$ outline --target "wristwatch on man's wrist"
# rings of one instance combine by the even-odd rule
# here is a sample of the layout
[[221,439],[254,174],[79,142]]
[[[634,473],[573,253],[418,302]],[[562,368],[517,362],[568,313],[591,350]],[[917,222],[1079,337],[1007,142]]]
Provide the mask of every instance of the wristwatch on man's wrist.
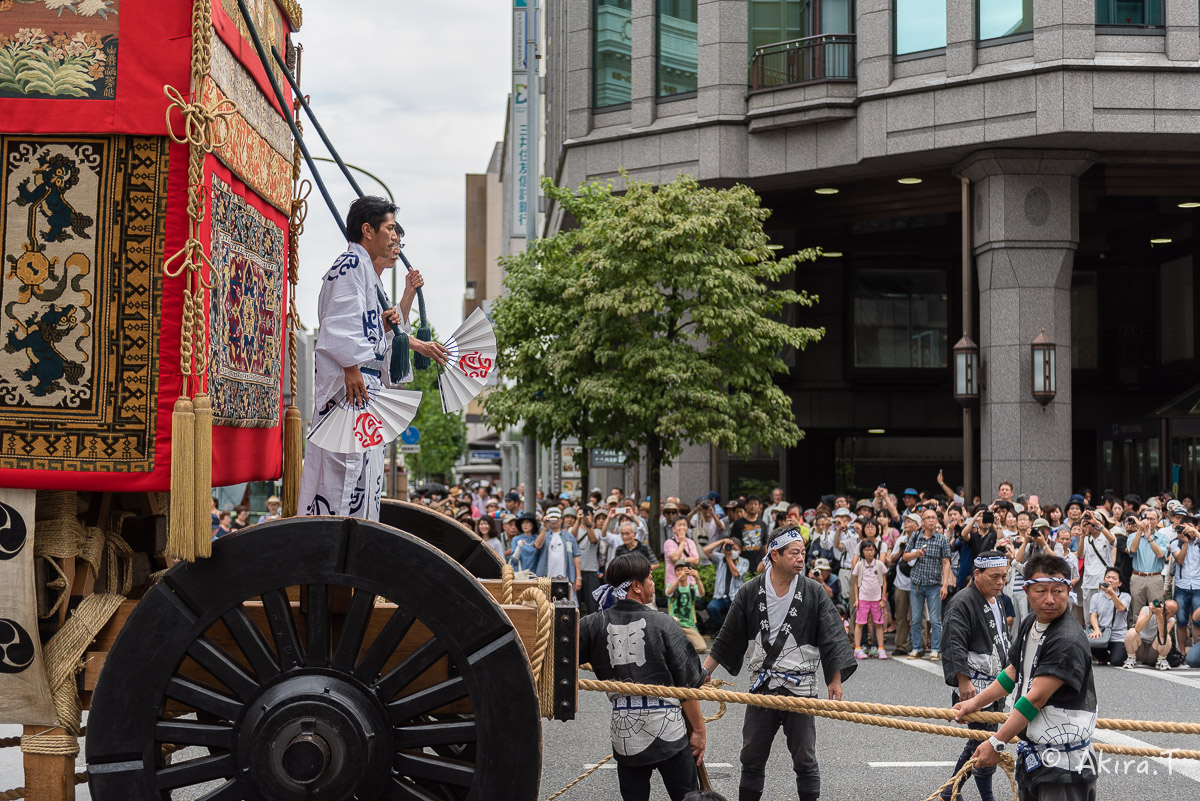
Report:
[[997,753],[1005,751],[1007,744],[993,735],[989,737],[987,741]]

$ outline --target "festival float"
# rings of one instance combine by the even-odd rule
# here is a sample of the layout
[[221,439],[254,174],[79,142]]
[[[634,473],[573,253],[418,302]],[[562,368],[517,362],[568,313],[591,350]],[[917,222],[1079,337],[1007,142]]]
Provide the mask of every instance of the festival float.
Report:
[[[0,0],[0,238],[0,723],[20,724],[24,768],[26,799],[62,801],[84,780],[97,801],[167,799],[533,799],[540,777],[540,718],[574,715],[576,610],[565,603],[566,583],[517,581],[468,529],[419,505],[385,500],[381,523],[335,517],[294,517],[303,439],[295,397],[298,252],[308,195],[300,112],[312,113],[298,93],[300,6],[288,0]],[[283,477],[285,518],[211,541],[211,488]],[[479,380],[478,355],[464,353],[444,408],[452,410]],[[87,771],[75,773],[82,743]]]

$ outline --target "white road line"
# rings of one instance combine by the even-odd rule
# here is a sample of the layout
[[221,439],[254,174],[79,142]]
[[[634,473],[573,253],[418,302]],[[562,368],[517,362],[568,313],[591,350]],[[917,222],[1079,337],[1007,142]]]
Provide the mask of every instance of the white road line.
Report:
[[868,762],[868,767],[875,768],[887,768],[906,767],[929,768],[936,767],[940,768],[949,767],[954,767],[957,763],[953,761],[918,761],[906,762],[900,761],[888,762]]
[[[1149,760],[1167,767],[1168,776],[1180,775],[1200,783],[1200,762],[1188,759],[1175,759],[1168,757],[1153,757]],[[1143,763],[1145,758],[1131,757],[1116,755],[1097,754],[1102,775],[1105,770],[1105,764],[1109,765],[1108,772],[1120,775],[1137,773],[1139,763]],[[1093,734],[1093,738],[1102,742],[1118,745],[1156,748],[1164,751],[1168,750],[1117,731],[1107,730],[1096,730]]]
[[[708,768],[731,768],[734,766],[730,763],[717,763],[709,762],[704,765]],[[618,767],[612,760],[598,767],[601,770],[614,770]],[[589,770],[597,766],[594,764],[583,764],[583,770]],[[954,763],[947,763],[952,765]]]
[[[1193,760],[1155,757],[1150,760],[1166,767],[1171,775],[1179,775],[1200,783],[1200,763]],[[1159,746],[1114,730],[1096,730],[1093,735],[1095,740],[1111,744],[1144,747],[1166,750]],[[1105,755],[1105,759],[1113,759],[1109,771],[1116,773],[1134,773],[1137,769],[1137,763],[1142,762],[1143,758],[1126,757],[1118,755]],[[943,675],[940,664],[922,660],[911,660],[902,657],[895,660],[901,663],[939,676]],[[1137,672],[1148,674],[1194,688],[1197,685],[1183,675],[1172,675],[1171,671],[1142,670]]]
[[1186,672],[1162,671],[1146,666],[1129,670],[1130,675],[1151,677],[1164,680],[1194,689],[1200,689],[1200,672],[1190,670]]

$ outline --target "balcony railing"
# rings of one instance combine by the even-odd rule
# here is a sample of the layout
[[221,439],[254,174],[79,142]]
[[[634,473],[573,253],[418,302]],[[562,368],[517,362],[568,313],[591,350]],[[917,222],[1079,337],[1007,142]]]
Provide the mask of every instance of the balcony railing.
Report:
[[766,89],[818,81],[855,80],[855,46],[856,38],[854,34],[823,34],[763,46],[755,49],[750,68],[750,82],[752,90]]

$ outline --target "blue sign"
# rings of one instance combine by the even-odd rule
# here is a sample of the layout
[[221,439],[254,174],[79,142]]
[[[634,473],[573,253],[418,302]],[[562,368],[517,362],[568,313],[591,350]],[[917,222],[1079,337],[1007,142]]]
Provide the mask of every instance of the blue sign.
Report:
[[471,450],[469,456],[469,462],[474,464],[496,462],[502,459],[500,450]]
[[419,429],[410,425],[401,433],[400,437],[402,444],[413,445],[418,444],[420,440],[420,434]]

